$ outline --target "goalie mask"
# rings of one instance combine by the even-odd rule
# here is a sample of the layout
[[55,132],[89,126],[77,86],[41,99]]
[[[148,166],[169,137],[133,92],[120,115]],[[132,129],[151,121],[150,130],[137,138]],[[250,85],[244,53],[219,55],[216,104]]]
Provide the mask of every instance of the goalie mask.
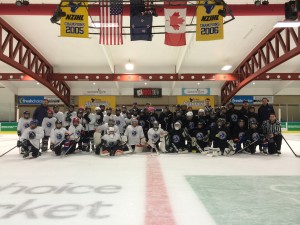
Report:
[[193,112],[190,111],[186,113],[186,116],[187,120],[192,120],[193,116]]
[[176,122],[174,125],[175,130],[180,130],[181,128],[181,123],[180,122]]
[[115,131],[114,127],[109,127],[107,131],[108,134],[110,138],[113,138],[115,133]]
[[58,120],[55,122],[55,125],[58,130],[59,129],[62,127],[62,121]]
[[159,124],[158,121],[154,121],[153,124],[153,128],[156,132],[159,128]]

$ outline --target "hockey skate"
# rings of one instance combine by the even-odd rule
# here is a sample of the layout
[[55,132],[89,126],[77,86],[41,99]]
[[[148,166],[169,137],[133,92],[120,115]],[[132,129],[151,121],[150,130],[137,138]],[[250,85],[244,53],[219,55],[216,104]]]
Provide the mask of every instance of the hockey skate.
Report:
[[229,148],[225,148],[224,151],[224,155],[226,156],[230,156],[235,154],[235,151],[233,149]]
[[178,154],[183,154],[188,153],[188,150],[185,148],[181,149],[180,147],[178,150]]
[[221,155],[221,153],[220,148],[212,148],[212,157],[216,157],[220,155]]

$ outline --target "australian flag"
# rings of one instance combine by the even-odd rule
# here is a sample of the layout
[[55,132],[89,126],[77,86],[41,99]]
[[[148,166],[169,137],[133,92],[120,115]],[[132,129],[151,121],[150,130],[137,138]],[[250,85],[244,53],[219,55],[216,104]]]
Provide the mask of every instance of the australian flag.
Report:
[[121,0],[110,0],[110,15],[119,15],[123,13],[123,1]]
[[130,19],[130,23],[131,29],[130,27],[131,35],[131,41],[143,40],[146,41],[152,41],[152,15],[147,15],[141,16],[143,15],[139,15],[137,16],[131,16]]

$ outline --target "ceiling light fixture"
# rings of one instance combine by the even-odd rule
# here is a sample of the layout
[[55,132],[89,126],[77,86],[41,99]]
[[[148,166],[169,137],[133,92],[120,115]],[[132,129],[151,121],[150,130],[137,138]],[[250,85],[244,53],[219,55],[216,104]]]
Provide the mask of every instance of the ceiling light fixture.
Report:
[[125,69],[129,71],[132,71],[134,68],[133,62],[132,64],[129,59],[128,63],[125,64]]
[[16,5],[19,6],[28,6],[29,4],[29,0],[16,0]]
[[300,27],[300,21],[284,21],[280,22],[277,22],[274,26],[274,28],[278,28],[291,27]]
[[230,65],[226,65],[222,67],[221,70],[226,71],[231,69],[233,67]]

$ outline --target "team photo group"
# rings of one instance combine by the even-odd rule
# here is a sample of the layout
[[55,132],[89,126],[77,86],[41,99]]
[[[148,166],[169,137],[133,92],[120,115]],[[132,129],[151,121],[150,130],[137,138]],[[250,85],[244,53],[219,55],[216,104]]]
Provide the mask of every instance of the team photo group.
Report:
[[91,152],[101,156],[112,156],[145,152],[150,152],[154,154],[167,153],[187,153],[191,152],[214,156],[224,155],[228,156],[241,153],[256,154],[281,154],[282,135],[280,122],[277,120],[273,106],[268,104],[268,99],[264,97],[257,111],[254,106],[244,101],[241,107],[237,108],[234,103],[230,103],[225,106],[213,108],[210,104],[210,100],[208,97],[202,107],[195,111],[183,104],[172,107],[166,106],[162,110],[157,110],[149,103],[139,107],[135,102],[130,108],[123,106],[113,109],[104,105],[100,105],[92,110],[89,106],[75,108],[74,104],[70,105],[64,113],[57,104],[51,108],[47,99],[35,109],[32,116],[29,111],[23,111],[23,116],[19,119],[17,128],[18,136],[17,146],[20,150],[20,154],[25,158],[35,158],[41,156],[43,152],[53,151],[57,157],[82,152]]

